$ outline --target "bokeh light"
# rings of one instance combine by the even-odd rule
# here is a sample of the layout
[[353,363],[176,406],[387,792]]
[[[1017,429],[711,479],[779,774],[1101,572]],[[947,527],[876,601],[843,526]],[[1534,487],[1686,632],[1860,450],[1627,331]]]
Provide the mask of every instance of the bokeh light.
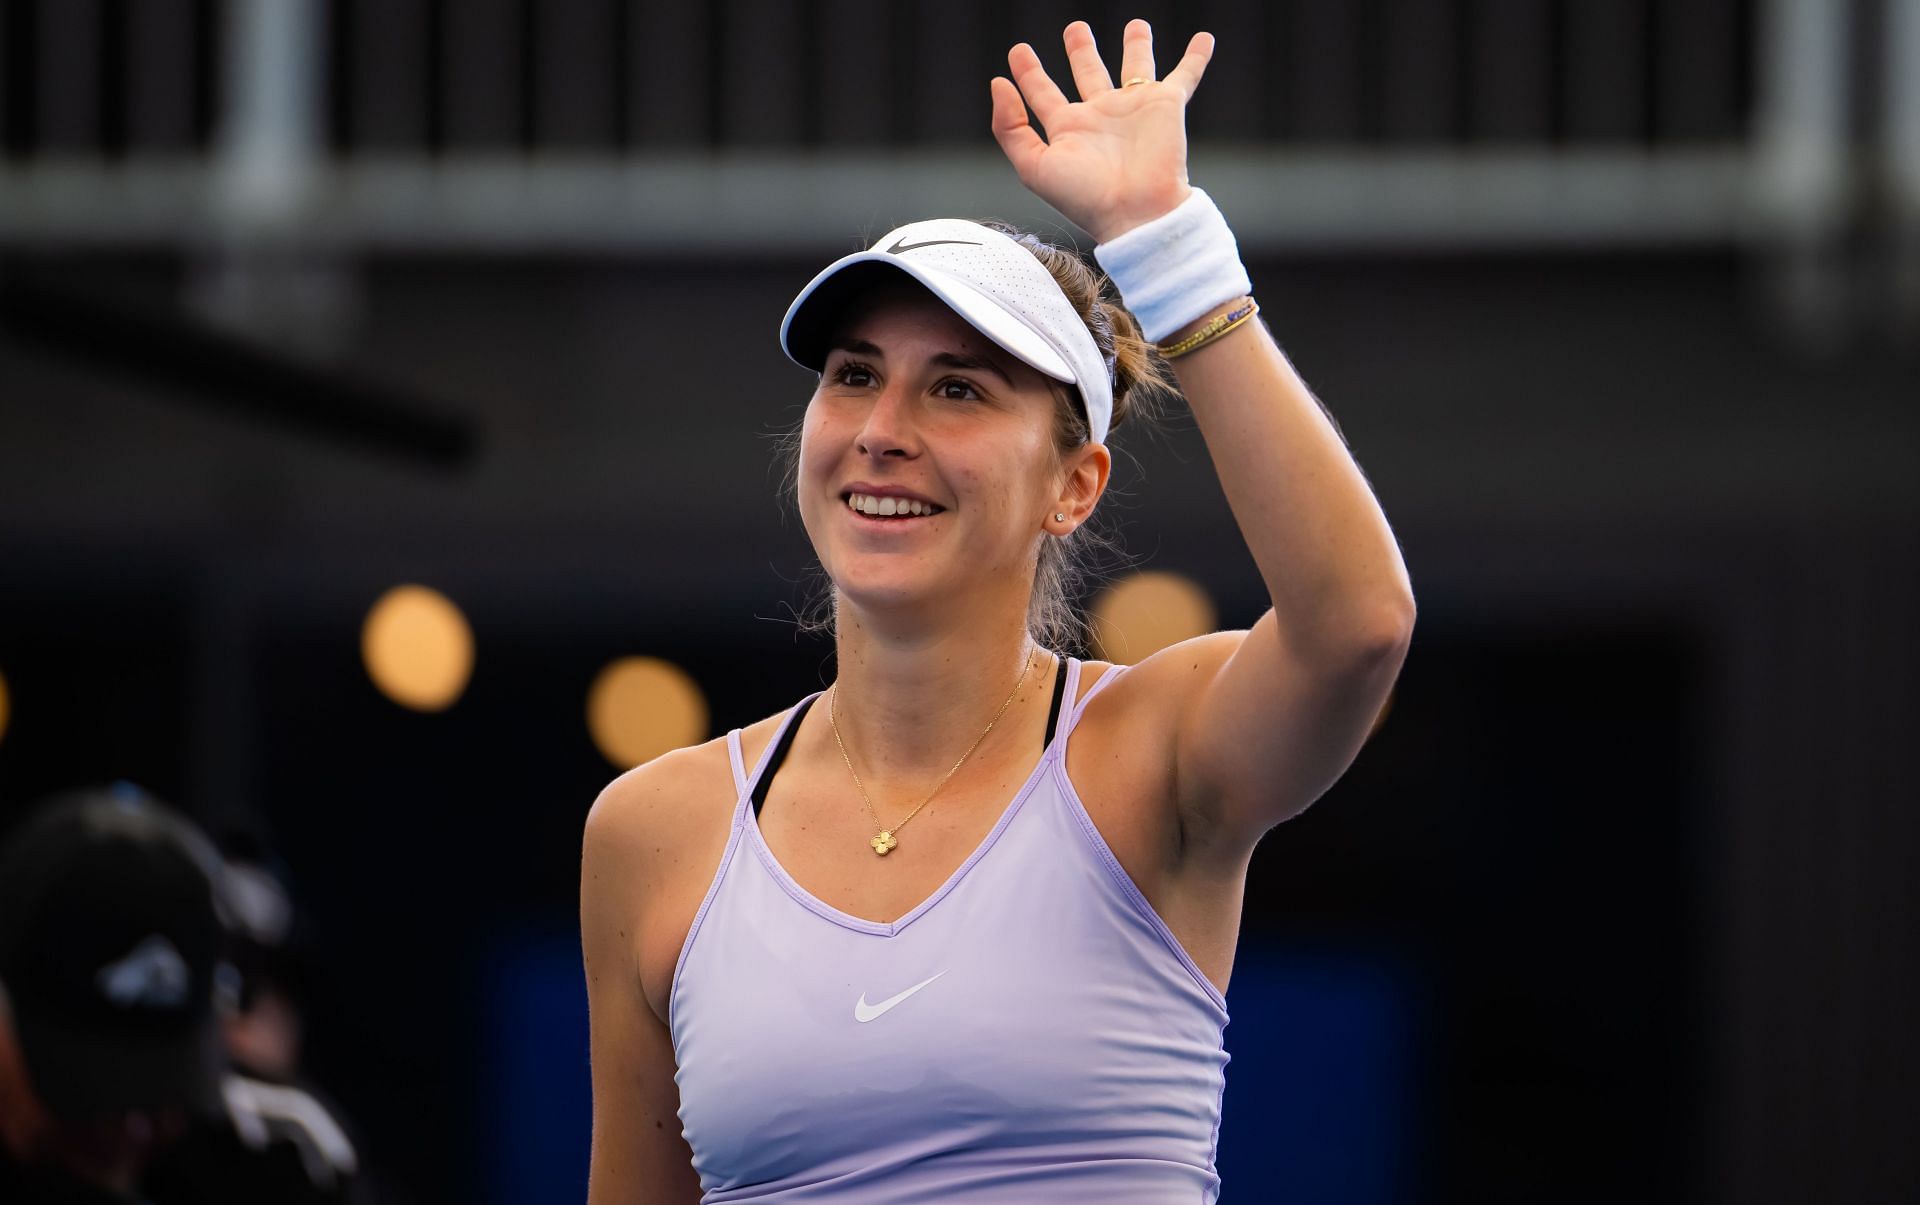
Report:
[[587,723],[594,743],[607,760],[624,771],[671,750],[701,741],[708,736],[709,708],[703,693],[690,675],[672,663],[654,657],[632,656],[612,661],[599,672],[590,689],[587,702]]
[[1217,612],[1205,590],[1190,579],[1172,572],[1146,571],[1129,575],[1104,590],[1094,603],[1091,614],[1095,648],[1101,658],[1120,664],[1134,664],[1171,644],[1216,630]]
[[418,585],[401,585],[387,592],[371,608],[362,631],[362,650],[367,671],[376,686],[395,703],[419,711],[443,711],[459,699],[472,675],[475,642],[467,619],[453,602],[434,589]]

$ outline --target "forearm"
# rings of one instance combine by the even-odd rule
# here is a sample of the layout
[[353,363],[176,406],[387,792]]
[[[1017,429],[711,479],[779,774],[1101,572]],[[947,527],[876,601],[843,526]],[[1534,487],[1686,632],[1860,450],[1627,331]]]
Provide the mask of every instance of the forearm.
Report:
[[[1090,26],[1076,21],[1063,36],[1082,102],[1069,102],[1024,42],[1008,55],[1014,82],[994,81],[994,134],[1024,183],[1097,239],[1096,256],[1150,339],[1165,344],[1197,326],[1251,286],[1226,221],[1187,177],[1185,108],[1213,53],[1213,37],[1196,33],[1176,68],[1156,83],[1151,28],[1136,19],[1125,30],[1119,89],[1098,56]],[[1346,651],[1402,639],[1413,610],[1407,574],[1387,522],[1339,435],[1262,326],[1255,320],[1172,362],[1203,431],[1230,505],[1271,594],[1279,627],[1297,652]],[[1044,141],[1029,123],[1023,97],[1048,133]]]
[[[1338,431],[1257,317],[1194,351],[1170,362],[1201,429],[1233,515],[1266,584],[1282,634],[1300,650],[1349,647],[1402,638],[1412,618],[1413,603],[1408,573],[1386,518]],[[1166,340],[1170,343],[1202,325],[1212,312]]]

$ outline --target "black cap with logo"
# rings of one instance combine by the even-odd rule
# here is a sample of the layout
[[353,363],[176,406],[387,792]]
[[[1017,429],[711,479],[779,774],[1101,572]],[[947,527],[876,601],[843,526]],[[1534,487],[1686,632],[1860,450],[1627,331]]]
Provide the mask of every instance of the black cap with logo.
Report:
[[58,797],[39,808],[9,836],[0,852],[0,980],[35,1092],[55,1117],[79,1120],[138,1110],[182,1107],[203,1112],[219,1109],[223,1058],[215,999],[224,935],[215,895],[220,863],[212,845],[191,822],[129,786]]

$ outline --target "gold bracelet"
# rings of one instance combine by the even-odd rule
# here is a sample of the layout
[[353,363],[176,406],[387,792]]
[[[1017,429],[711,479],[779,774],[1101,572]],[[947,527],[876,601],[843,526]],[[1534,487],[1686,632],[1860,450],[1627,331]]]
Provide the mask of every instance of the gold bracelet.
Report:
[[1165,359],[1172,359],[1189,354],[1214,341],[1246,322],[1260,311],[1256,299],[1247,297],[1243,306],[1217,316],[1192,334],[1174,343],[1156,345],[1156,350]]

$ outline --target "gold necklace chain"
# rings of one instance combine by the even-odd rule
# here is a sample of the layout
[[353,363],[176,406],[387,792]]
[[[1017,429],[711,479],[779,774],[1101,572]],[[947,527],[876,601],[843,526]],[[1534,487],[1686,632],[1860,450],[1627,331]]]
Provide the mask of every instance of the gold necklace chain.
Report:
[[878,829],[877,835],[868,842],[878,856],[884,856],[898,845],[895,833],[923,809],[984,740],[1012,703],[1031,668],[1035,650],[1030,647],[1021,673],[1012,691],[995,716],[969,748],[941,779],[925,799],[897,824],[889,828],[880,821],[865,788],[853,766],[837,724],[837,679],[829,693],[830,721],[841,756],[860,792],[866,809]]

